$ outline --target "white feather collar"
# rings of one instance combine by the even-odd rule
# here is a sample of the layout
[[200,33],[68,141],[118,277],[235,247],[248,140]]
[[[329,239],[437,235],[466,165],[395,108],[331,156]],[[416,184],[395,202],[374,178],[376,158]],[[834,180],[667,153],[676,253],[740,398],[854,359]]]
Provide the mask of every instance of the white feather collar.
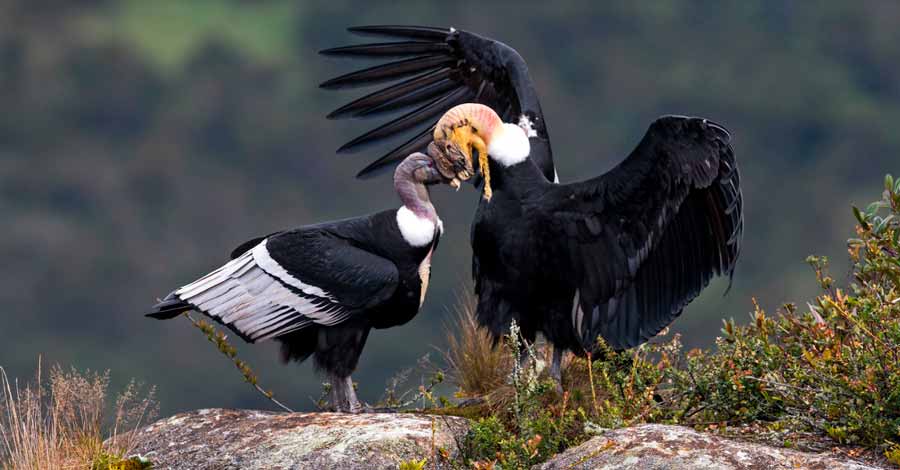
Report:
[[403,237],[411,246],[418,247],[424,246],[429,244],[433,241],[435,230],[435,223],[427,218],[422,218],[418,216],[406,206],[402,206],[397,212],[396,218],[398,226]]
[[505,167],[508,167],[522,162],[526,160],[530,153],[530,145],[528,137],[522,128],[514,124],[504,123],[494,131],[488,149],[488,153],[491,158]]

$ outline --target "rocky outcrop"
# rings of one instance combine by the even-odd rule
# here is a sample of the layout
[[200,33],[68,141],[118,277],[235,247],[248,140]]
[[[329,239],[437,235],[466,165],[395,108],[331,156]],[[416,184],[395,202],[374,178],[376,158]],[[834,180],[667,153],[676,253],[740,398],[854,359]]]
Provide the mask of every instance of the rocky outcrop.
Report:
[[244,470],[397,469],[400,462],[427,458],[433,463],[432,453],[444,449],[453,457],[458,452],[457,441],[462,439],[468,428],[465,420],[460,418],[401,414],[276,413],[242,410],[204,409],[163,419],[139,431],[138,446],[133,452],[149,459],[156,469],[189,470],[214,470],[239,469]]
[[[275,413],[244,410],[207,409],[177,415],[159,421],[139,431],[138,446],[133,452],[148,458],[157,470],[256,470],[397,469],[400,463],[428,459],[427,469],[451,468],[440,454],[455,459],[468,428],[464,418],[406,414]],[[678,426],[644,425],[609,431],[561,454],[532,470],[789,470],[882,470],[877,467],[824,455],[808,453],[726,438]]]
[[644,425],[610,431],[583,444],[565,451],[537,468],[543,470],[671,470],[681,469],[702,470],[876,470],[877,467],[836,459],[830,456],[802,452],[723,438],[715,435],[697,432],[689,428],[661,425]]

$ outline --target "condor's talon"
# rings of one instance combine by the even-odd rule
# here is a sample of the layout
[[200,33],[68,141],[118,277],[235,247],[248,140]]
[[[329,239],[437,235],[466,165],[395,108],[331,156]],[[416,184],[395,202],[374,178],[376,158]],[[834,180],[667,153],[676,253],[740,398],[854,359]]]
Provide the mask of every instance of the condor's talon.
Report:
[[449,185],[455,189],[457,192],[461,186],[461,183],[459,179],[455,178],[450,181]]

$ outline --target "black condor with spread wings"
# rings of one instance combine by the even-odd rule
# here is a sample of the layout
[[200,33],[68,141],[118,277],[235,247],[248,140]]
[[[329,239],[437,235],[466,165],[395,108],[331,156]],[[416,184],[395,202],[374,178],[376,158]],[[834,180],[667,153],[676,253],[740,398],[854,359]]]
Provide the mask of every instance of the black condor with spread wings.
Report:
[[321,51],[328,56],[391,60],[323,82],[326,90],[388,84],[334,111],[328,118],[365,118],[393,113],[401,114],[341,147],[338,152],[351,152],[408,132],[411,138],[364,168],[359,176],[367,176],[430,143],[437,118],[458,104],[472,102],[490,106],[504,122],[520,124],[531,143],[527,163],[506,168],[491,161],[492,197],[479,203],[472,226],[473,272],[478,299],[477,318],[497,336],[505,333],[514,318],[529,340],[541,331],[555,346],[553,374],[558,378],[561,349],[584,355],[595,351],[598,334],[614,349],[625,349],[645,342],[674,320],[715,275],[732,276],[741,247],[743,219],[740,179],[729,134],[723,127],[704,119],[668,115],[653,122],[635,150],[607,174],[580,183],[558,185],[547,128],[525,61],[515,50],[500,42],[458,29],[414,26],[369,26],[350,28],[353,33],[387,37],[395,40],[347,46]]

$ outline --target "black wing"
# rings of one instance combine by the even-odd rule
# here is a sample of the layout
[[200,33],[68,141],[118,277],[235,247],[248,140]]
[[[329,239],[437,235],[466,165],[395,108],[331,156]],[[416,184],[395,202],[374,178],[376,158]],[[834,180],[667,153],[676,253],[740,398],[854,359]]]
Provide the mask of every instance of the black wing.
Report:
[[[331,236],[327,230],[304,228],[275,234],[248,248],[249,242],[236,249],[237,257],[220,268],[198,280],[177,290],[163,302],[164,306],[177,300],[208,315],[232,329],[251,342],[277,337],[313,324],[329,326],[339,324],[353,315],[387,300],[397,288],[399,276],[394,262],[351,245],[342,238]],[[154,312],[157,317],[167,318]]]
[[268,238],[280,233],[282,232],[280,231],[269,234],[265,236],[259,237],[254,238],[243,243],[231,251],[230,255],[230,259],[236,259]]
[[466,102],[477,102],[493,107],[505,122],[517,122],[524,114],[532,122],[536,135],[531,138],[532,158],[548,179],[553,182],[555,174],[549,140],[542,112],[524,60],[514,49],[502,43],[463,30],[414,26],[365,26],[348,29],[353,33],[386,36],[399,41],[372,43],[328,49],[321,54],[355,58],[400,59],[337,77],[320,84],[327,89],[367,86],[385,82],[393,82],[387,86],[353,101],[329,114],[328,118],[371,117],[408,110],[404,114],[352,140],[340,148],[338,152],[352,152],[393,137],[408,134],[411,138],[364,168],[357,176],[365,177],[404,158],[414,151],[424,151],[431,139],[433,127],[442,114],[454,106]]
[[740,250],[743,226],[740,181],[728,132],[722,127],[703,119],[668,116],[655,121],[635,150],[619,165],[604,175],[587,181],[552,188],[550,215],[555,236],[567,245],[560,257],[576,281],[576,303],[573,307],[572,322],[584,348],[590,352],[598,335],[602,335],[613,349],[633,347],[651,338],[678,316],[684,307],[698,295],[714,275],[732,275]]

